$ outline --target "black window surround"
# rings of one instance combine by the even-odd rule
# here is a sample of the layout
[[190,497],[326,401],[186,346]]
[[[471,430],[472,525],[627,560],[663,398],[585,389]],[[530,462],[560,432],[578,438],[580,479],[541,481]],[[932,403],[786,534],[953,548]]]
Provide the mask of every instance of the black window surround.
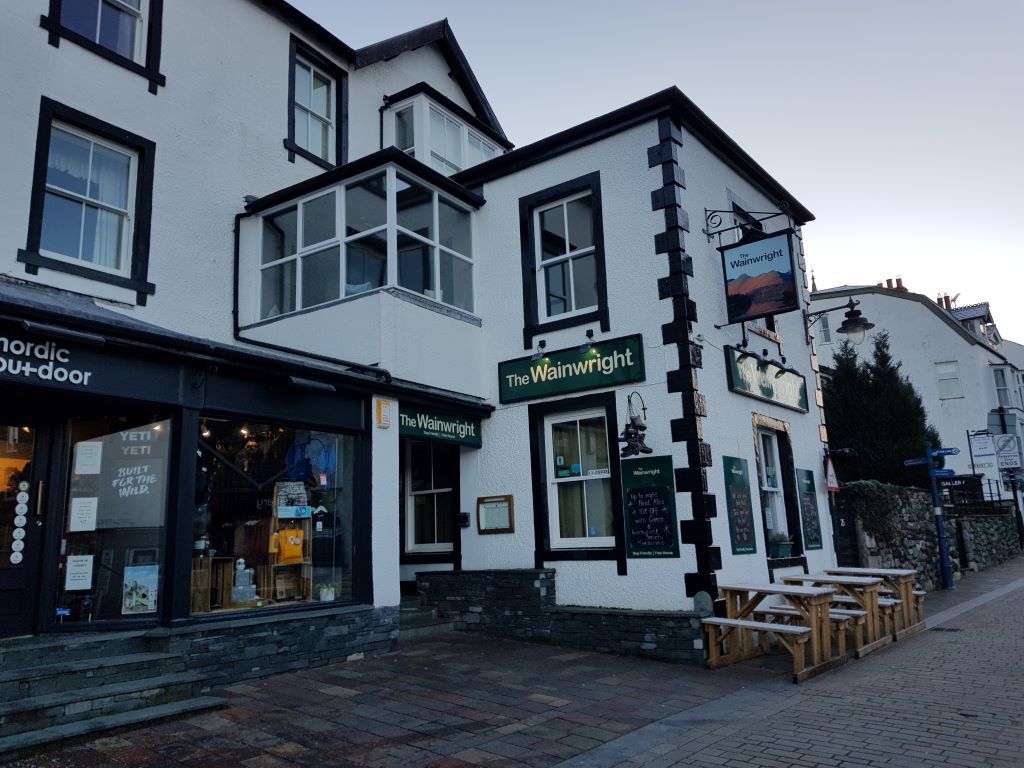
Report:
[[163,0],[149,0],[147,16],[144,20],[146,37],[146,48],[145,63],[141,64],[110,49],[61,24],[63,0],[50,0],[48,15],[40,16],[40,26],[49,32],[48,41],[51,46],[58,47],[61,39],[65,39],[90,51],[111,62],[143,77],[149,82],[149,92],[156,94],[159,86],[166,86],[166,77],[159,72],[161,51]]
[[[519,199],[521,247],[522,252],[524,327],[523,331],[524,349],[532,349],[536,336],[555,330],[599,322],[601,331],[607,333],[610,329],[608,305],[600,179],[600,171],[591,173]],[[592,204],[598,304],[592,311],[553,319],[542,318],[538,300],[538,285],[539,275],[535,242],[536,237],[534,215],[537,208],[586,191],[591,193]]]
[[[155,143],[43,96],[41,100],[26,248],[18,251],[17,260],[26,265],[27,274],[37,275],[40,268],[52,270],[135,291],[137,305],[145,305],[147,296],[155,293],[155,285],[147,281],[148,275],[155,148]],[[40,249],[51,130],[54,121],[63,122],[104,139],[132,150],[138,155],[136,190],[132,213],[133,223],[130,276],[117,275],[92,268],[85,262],[69,262],[40,254]]]
[[[627,571],[619,448],[616,435],[617,418],[615,392],[606,392],[566,399],[532,404],[528,407],[533,494],[535,542],[535,568],[543,568],[546,561],[616,561],[618,575],[626,575]],[[603,409],[605,413],[612,492],[614,546],[599,548],[552,548],[549,524],[548,485],[546,451],[545,417],[565,412],[581,411],[588,409]]]
[[[401,437],[399,443],[400,470],[399,474],[400,496],[399,531],[401,544],[399,558],[399,565],[416,565],[442,563],[452,565],[454,570],[458,571],[462,569],[462,540],[461,529],[457,520],[453,525],[452,550],[435,552],[407,551],[408,516],[406,506],[408,498],[406,486],[406,477],[407,463],[406,446],[409,438]],[[457,460],[454,469],[456,488],[456,498],[458,498],[460,482],[460,468]]]
[[[288,160],[293,163],[297,154],[324,169],[329,170],[347,163],[348,135],[348,95],[347,72],[294,35],[290,35],[287,116],[287,135],[283,143],[288,153]],[[317,155],[297,145],[295,141],[295,69],[297,59],[301,59],[327,73],[334,81],[334,163],[330,163]]]

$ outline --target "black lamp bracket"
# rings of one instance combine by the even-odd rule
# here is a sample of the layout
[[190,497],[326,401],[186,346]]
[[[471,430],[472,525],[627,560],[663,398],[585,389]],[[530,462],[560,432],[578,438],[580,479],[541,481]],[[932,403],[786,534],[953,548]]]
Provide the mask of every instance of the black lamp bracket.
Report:
[[816,323],[825,315],[834,311],[844,310],[852,311],[861,303],[851,298],[848,303],[825,309],[812,312],[805,310],[803,312],[806,330],[806,338],[808,344],[811,339],[810,332],[812,327]]
[[730,227],[719,228],[722,224],[722,215],[734,215],[738,212],[733,209],[705,209],[705,226],[702,232],[707,238],[708,243],[712,242],[712,238],[726,232],[749,227],[753,224],[757,224],[779,216],[788,216],[788,212],[784,206],[780,206],[783,210],[776,212],[766,212],[750,211],[745,213],[752,219]]

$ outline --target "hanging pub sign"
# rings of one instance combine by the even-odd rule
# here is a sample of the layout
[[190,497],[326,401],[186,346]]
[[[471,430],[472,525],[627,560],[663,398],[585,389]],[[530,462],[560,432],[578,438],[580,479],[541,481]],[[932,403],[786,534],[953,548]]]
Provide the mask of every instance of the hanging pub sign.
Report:
[[480,419],[430,412],[399,404],[399,433],[404,436],[426,438],[474,447],[482,447]]
[[638,334],[594,343],[581,352],[579,346],[551,352],[538,359],[531,357],[520,358],[499,363],[499,402],[509,403],[627,383],[645,381],[645,375],[642,336]]
[[725,483],[727,512],[732,550],[733,555],[756,553],[756,544],[754,520],[750,490],[750,485],[746,459],[724,456],[722,460]]
[[754,354],[743,352],[727,345],[724,350],[726,357],[726,367],[729,390],[738,394],[773,403],[794,410],[806,413],[808,409],[808,401],[806,381],[803,376],[774,362],[762,360]]
[[817,503],[817,498],[813,470],[796,469],[797,484],[805,550],[823,549],[823,540]]
[[627,558],[679,558],[678,532],[672,460],[670,456],[650,456],[621,462],[623,505],[626,516],[625,527]]
[[722,255],[728,318],[728,324],[799,310],[799,297],[793,263],[792,228],[756,239],[750,239],[749,231],[739,242],[718,248]]

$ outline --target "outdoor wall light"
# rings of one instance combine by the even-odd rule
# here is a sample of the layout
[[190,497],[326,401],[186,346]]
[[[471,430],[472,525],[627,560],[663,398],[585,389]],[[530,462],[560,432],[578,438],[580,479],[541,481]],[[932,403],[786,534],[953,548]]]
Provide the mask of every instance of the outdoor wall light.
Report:
[[587,329],[586,334],[586,341],[580,346],[579,351],[580,354],[587,354],[593,350],[593,341],[594,333],[593,329]]
[[537,361],[541,359],[544,355],[544,350],[546,347],[546,341],[542,339],[538,342],[537,347],[531,357],[531,361]]
[[860,345],[864,340],[867,332],[876,326],[867,320],[860,311],[856,309],[860,302],[851,298],[847,304],[813,312],[804,311],[803,315],[805,322],[807,341],[810,342],[810,331],[814,324],[829,312],[836,311],[846,308],[845,318],[840,326],[835,329],[837,333],[846,334],[853,345]]

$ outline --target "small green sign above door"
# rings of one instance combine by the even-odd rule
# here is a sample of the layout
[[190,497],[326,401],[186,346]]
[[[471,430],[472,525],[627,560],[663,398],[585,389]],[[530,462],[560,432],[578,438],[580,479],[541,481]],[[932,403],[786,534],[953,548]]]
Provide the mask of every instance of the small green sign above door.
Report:
[[426,438],[475,447],[482,445],[480,420],[467,417],[423,411],[408,406],[400,405],[399,414],[399,433],[404,436]]
[[499,362],[499,402],[509,403],[645,380],[642,335],[624,337],[597,342],[583,351],[576,347],[551,352],[536,360],[531,357]]

